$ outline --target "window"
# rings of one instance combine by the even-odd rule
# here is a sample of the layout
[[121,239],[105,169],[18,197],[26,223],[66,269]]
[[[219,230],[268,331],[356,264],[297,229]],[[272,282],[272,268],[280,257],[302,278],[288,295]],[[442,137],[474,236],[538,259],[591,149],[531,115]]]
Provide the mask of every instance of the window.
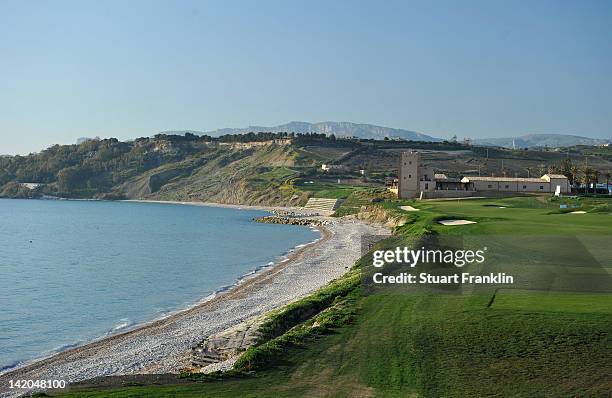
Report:
[[488,188],[492,188],[492,185],[488,185]]
[[541,185],[540,184],[540,189],[542,190],[545,188]]
[[410,166],[412,163],[410,160],[409,162]]
[[404,166],[408,165],[406,164],[408,163],[404,162]]
[[509,189],[509,185],[505,185],[505,189]]
[[411,174],[409,174],[408,178],[412,178]]
[[523,189],[526,189],[528,187],[525,185],[523,185]]
[[425,190],[428,190],[428,183],[426,183],[425,186]]

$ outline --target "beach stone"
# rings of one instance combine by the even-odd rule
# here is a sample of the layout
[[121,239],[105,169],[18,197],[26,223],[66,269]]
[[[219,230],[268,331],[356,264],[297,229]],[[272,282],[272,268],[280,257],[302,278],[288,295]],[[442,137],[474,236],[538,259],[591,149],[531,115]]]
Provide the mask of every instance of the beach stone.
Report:
[[329,223],[325,220],[313,218],[281,217],[283,216],[264,216],[262,217],[258,217],[253,219],[254,221],[262,223],[277,224],[295,225],[308,226],[317,226],[326,225]]
[[258,331],[260,326],[263,321],[263,317],[257,317],[246,321],[208,337],[192,348],[191,357],[192,366],[196,368],[201,367],[206,367],[211,364],[225,361],[238,355],[254,344],[260,336]]

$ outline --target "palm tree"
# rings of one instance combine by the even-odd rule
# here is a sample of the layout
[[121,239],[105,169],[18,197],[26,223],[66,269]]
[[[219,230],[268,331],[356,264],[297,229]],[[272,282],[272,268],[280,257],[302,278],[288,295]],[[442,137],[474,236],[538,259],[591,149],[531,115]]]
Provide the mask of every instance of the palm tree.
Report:
[[582,171],[581,175],[579,177],[579,182],[580,184],[584,184],[584,194],[587,194],[588,187],[589,181],[589,172],[588,168],[585,167]]
[[[592,182],[597,180],[597,176],[598,172],[594,169],[589,167],[585,167],[583,170],[582,182],[585,184],[585,193],[588,193],[588,185]],[[595,190],[596,192],[596,187]]]
[[570,173],[569,179],[570,177],[570,182],[573,186],[577,181],[579,172],[579,168],[577,166],[573,165],[571,165],[569,169],[569,175]]

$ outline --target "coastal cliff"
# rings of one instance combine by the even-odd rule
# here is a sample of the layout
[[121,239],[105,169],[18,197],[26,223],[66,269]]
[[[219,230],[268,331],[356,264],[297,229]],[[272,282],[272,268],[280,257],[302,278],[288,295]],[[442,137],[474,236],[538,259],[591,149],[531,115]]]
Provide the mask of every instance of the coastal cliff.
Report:
[[[312,197],[345,200],[343,215],[354,213],[363,205],[370,202],[356,194],[371,189],[385,190],[385,186],[396,177],[400,153],[409,149],[426,150],[431,163],[442,173],[481,173],[485,175],[500,172],[496,160],[503,159],[504,173],[521,176],[537,162],[544,169],[579,164],[585,155],[589,155],[589,170],[608,172],[612,156],[609,148],[577,148],[572,152],[515,151],[499,148],[484,149],[454,142],[382,141],[329,137],[321,133],[302,134],[288,133],[249,133],[244,135],[208,136],[159,134],[124,142],[114,139],[93,139],[74,145],[55,145],[40,152],[24,156],[0,156],[0,197],[17,198],[58,198],[120,200],[124,199],[213,202],[227,204],[282,206],[302,206]],[[367,216],[380,219],[381,215],[372,214]],[[483,165],[477,171],[474,164]]]
[[392,229],[399,227],[407,223],[407,218],[405,215],[401,215],[394,212],[381,206],[371,206],[363,206],[358,213],[353,216],[358,219],[366,222],[385,226],[386,227]]

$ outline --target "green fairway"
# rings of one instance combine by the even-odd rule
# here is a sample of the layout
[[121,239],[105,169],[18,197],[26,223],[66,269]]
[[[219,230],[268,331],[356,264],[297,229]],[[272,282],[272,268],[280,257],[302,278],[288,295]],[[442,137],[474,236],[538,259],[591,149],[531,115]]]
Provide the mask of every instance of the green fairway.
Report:
[[[495,310],[518,310],[534,312],[555,312],[578,313],[593,313],[612,314],[612,295],[605,294],[563,293],[547,292],[519,291],[508,289],[503,289],[496,294],[494,301],[491,306]],[[608,271],[612,274],[612,268]]]
[[[235,378],[184,385],[132,387],[119,390],[73,391],[65,396],[137,397],[141,396],[256,397],[291,397],[314,396],[337,397],[485,397],[542,397],[607,396],[612,389],[612,296],[608,294],[532,291],[501,289],[494,293],[479,293],[459,295],[395,294],[361,295],[358,284],[353,290],[340,295],[332,303],[354,294],[358,298],[346,301],[355,315],[348,324],[333,328],[323,335],[313,334],[284,346],[281,359],[270,360],[268,368]],[[580,204],[587,214],[556,214],[559,204],[543,198],[523,198],[409,202],[388,202],[383,205],[395,214],[407,214],[396,207],[407,203],[422,210],[407,215],[408,223],[398,229],[393,245],[412,234],[432,233],[458,235],[530,235],[563,234],[601,237],[612,234],[612,215],[588,211],[603,204],[594,200],[582,200]],[[435,221],[443,218],[468,219],[478,223],[464,226],[442,226]],[[600,258],[611,249],[594,240],[594,258]],[[606,265],[597,269],[602,278],[610,277],[612,270]]]
[[302,182],[295,185],[301,190],[311,192],[314,197],[321,198],[344,199],[349,197],[354,191],[367,189],[367,186],[357,186],[345,184],[340,184],[325,182],[316,182],[310,183]]
[[576,235],[587,234],[612,234],[612,216],[608,213],[597,212],[589,213],[588,211],[601,201],[584,199],[579,204],[583,207],[572,210],[587,210],[586,214],[568,214],[558,213],[559,202],[548,202],[545,198],[537,197],[527,197],[524,198],[459,200],[455,201],[429,201],[419,202],[417,206],[440,216],[449,215],[455,218],[464,218],[478,223],[462,226],[450,226],[434,225],[434,230],[441,234],[529,234],[533,235],[562,234]]

